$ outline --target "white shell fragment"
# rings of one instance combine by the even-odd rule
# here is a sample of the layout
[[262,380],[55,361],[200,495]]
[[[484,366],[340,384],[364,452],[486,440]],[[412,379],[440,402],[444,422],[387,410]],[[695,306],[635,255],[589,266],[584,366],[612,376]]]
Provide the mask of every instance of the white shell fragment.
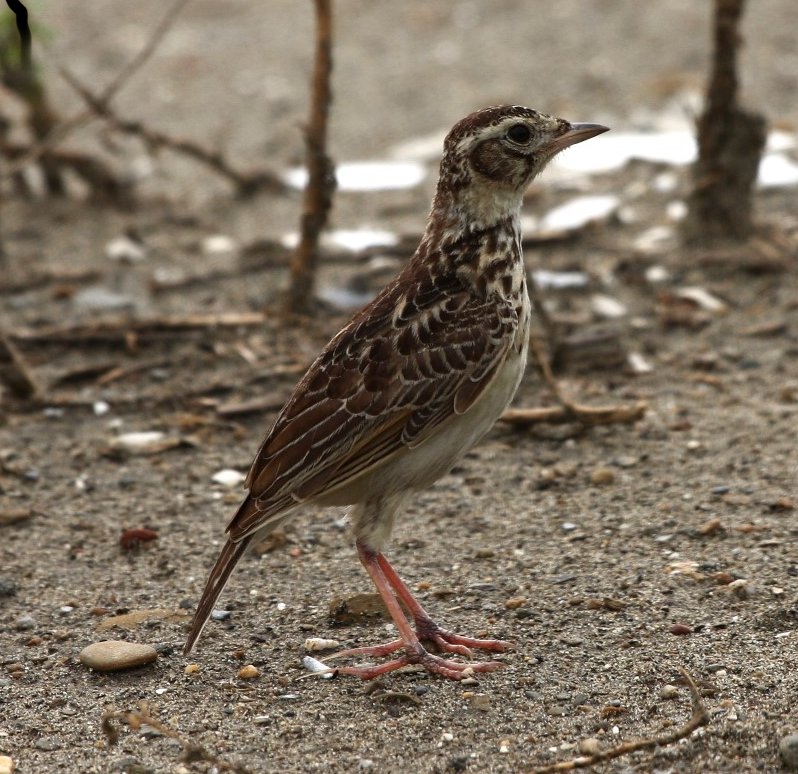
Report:
[[332,667],[330,667],[318,660],[310,656],[303,656],[303,666],[312,673],[319,673],[323,679],[329,679],[333,677]]
[[[418,185],[426,178],[427,170],[423,165],[412,161],[401,162],[367,161],[341,163],[337,166],[335,172],[338,190],[344,192],[358,192],[409,189]],[[302,190],[307,184],[308,176],[305,167],[298,167],[285,171],[282,176],[287,185]]]
[[160,431],[139,431],[121,434],[112,440],[111,444],[114,448],[127,450],[134,452],[139,452],[156,447],[165,440],[165,434]]
[[582,228],[591,222],[605,219],[617,209],[620,203],[618,197],[610,195],[595,195],[591,196],[579,196],[551,210],[542,217],[540,224],[540,231],[572,231]]
[[673,165],[684,165],[693,162],[697,155],[697,147],[695,137],[687,129],[652,132],[612,132],[595,139],[590,144],[590,148],[580,145],[572,146],[552,162],[552,166],[556,169],[590,174],[608,172],[622,168],[633,159]]
[[105,247],[105,256],[111,260],[130,263],[139,262],[145,259],[146,255],[146,251],[143,245],[127,236],[121,236],[113,239],[108,242]]
[[232,237],[222,234],[217,234],[208,236],[202,240],[201,248],[203,253],[207,255],[215,255],[235,252],[239,246],[237,241]]
[[233,469],[222,469],[214,474],[212,477],[212,482],[228,487],[232,487],[240,485],[246,478],[245,474]]
[[315,637],[306,639],[304,645],[304,649],[309,652],[316,652],[324,650],[330,650],[340,648],[340,642],[334,639],[321,638]]
[[757,181],[758,186],[763,188],[774,187],[788,187],[798,185],[798,165],[784,154],[772,153],[762,158],[759,165]]
[[627,360],[628,366],[630,371],[635,374],[645,374],[653,371],[652,365],[638,352],[629,352]]
[[704,310],[717,314],[721,314],[727,311],[728,307],[725,303],[701,287],[690,287],[679,288],[676,292],[676,296],[683,299],[691,301]]
[[[322,247],[335,249],[336,248],[357,252],[372,247],[395,246],[399,240],[396,234],[389,231],[366,228],[360,229],[343,229],[328,231],[322,234],[320,242]],[[296,247],[299,241],[299,236],[297,232],[291,232],[284,235],[280,240],[282,245],[287,248],[292,249]]]
[[597,316],[606,319],[618,319],[627,315],[628,311],[625,305],[616,299],[610,296],[602,294],[596,294],[591,297],[590,303],[593,313]]
[[543,270],[538,270],[533,272],[533,277],[536,284],[540,289],[550,289],[557,290],[577,288],[584,288],[589,284],[590,280],[589,276],[583,272],[577,271],[562,271],[562,272]]

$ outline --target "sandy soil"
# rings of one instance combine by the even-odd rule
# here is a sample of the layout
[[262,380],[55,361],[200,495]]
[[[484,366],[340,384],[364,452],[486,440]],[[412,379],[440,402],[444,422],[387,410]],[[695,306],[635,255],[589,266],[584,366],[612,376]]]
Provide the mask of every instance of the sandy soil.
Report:
[[[654,370],[635,376],[622,366],[561,374],[567,393],[592,404],[648,402],[640,423],[581,431],[571,426],[518,430],[502,425],[399,519],[389,556],[437,619],[462,633],[488,632],[516,643],[501,671],[462,685],[416,673],[389,675],[373,693],[355,678],[299,679],[305,638],[326,636],[354,646],[386,639],[385,621],[335,626],[327,614],[332,599],[371,591],[337,510],[301,513],[272,551],[244,559],[220,602],[230,618],[211,622],[191,659],[180,655],[186,624],[240,492],[211,482],[221,468],[245,470],[270,419],[270,410],[225,418],[219,405],[273,395],[272,411],[346,315],[331,310],[306,329],[284,329],[269,313],[261,325],[190,331],[143,331],[136,345],[56,341],[20,344],[47,391],[49,411],[5,401],[0,407],[0,512],[30,512],[30,518],[0,530],[0,752],[13,756],[19,772],[177,772],[213,770],[209,761],[184,761],[180,742],[153,730],[122,727],[114,747],[99,726],[105,710],[134,711],[141,701],[181,738],[249,771],[515,772],[574,756],[579,742],[594,737],[602,747],[671,730],[689,718],[691,701],[677,670],[686,667],[700,686],[712,722],[683,743],[619,759],[601,769],[616,772],[779,772],[778,740],[798,730],[798,553],[797,549],[798,279],[794,254],[778,272],[745,270],[737,250],[710,266],[674,247],[643,256],[631,246],[641,231],[665,222],[665,206],[688,188],[684,170],[668,194],[651,187],[661,168],[639,164],[595,180],[591,192],[621,194],[636,214],[526,252],[530,266],[588,271],[590,289],[548,296],[552,311],[582,327],[591,322],[591,293],[611,294],[630,311],[612,324],[626,350],[641,353]],[[395,143],[443,131],[466,112],[497,101],[518,101],[572,118],[629,127],[657,114],[674,94],[702,82],[707,61],[707,4],[675,0],[644,9],[635,2],[340,3],[331,150],[338,159],[382,158]],[[126,213],[72,202],[7,200],[2,221],[7,262],[0,326],[17,332],[120,316],[91,308],[80,293],[93,284],[129,299],[134,317],[271,310],[285,273],[200,249],[205,237],[222,232],[244,244],[257,237],[278,238],[297,223],[298,197],[270,195],[239,201],[210,173],[164,155],[140,189],[141,205]],[[280,169],[301,159],[312,22],[307,4],[284,0],[267,3],[193,1],[153,58],[117,98],[120,112],[227,150],[236,163]],[[163,4],[106,0],[101,4],[40,3],[35,12],[52,34],[51,54],[97,86],[107,82],[146,40]],[[790,0],[753,4],[746,22],[744,85],[750,103],[787,128],[798,122],[798,70],[792,32],[798,25],[798,5]],[[333,223],[342,229],[369,225],[420,233],[434,175],[419,190],[337,197]],[[110,637],[153,644],[160,653],[154,665],[112,675],[89,672],[76,658],[86,644]],[[699,326],[662,325],[663,290],[702,286],[728,307]],[[757,212],[796,245],[795,189],[761,192]],[[122,454],[109,447],[119,432],[159,430],[180,443],[151,455]],[[103,246],[131,228],[149,248],[146,260],[132,265],[109,262]],[[113,157],[97,132],[85,131],[72,141],[128,166],[142,151],[125,142]],[[152,280],[165,270],[224,277],[155,293]],[[38,271],[95,270],[95,278],[21,288]],[[535,406],[554,402],[531,367],[515,405]],[[156,528],[159,539],[133,552],[119,547],[122,528]],[[528,206],[538,213],[574,194],[543,181]],[[326,264],[324,284],[339,286],[364,273],[357,264]],[[131,630],[101,628],[114,614],[161,609]],[[81,108],[54,75],[53,98],[65,115]],[[652,263],[665,267],[669,279],[655,288],[642,277]],[[102,385],[97,378],[116,366],[130,370]],[[236,676],[246,663],[259,667],[255,681]]]

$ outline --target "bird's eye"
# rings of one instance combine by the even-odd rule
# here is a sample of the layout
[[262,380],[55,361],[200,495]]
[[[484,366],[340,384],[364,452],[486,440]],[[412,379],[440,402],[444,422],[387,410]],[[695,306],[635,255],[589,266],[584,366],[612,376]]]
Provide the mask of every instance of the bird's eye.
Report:
[[519,123],[510,127],[507,132],[507,137],[516,144],[527,144],[531,138],[532,133],[529,127],[525,124]]

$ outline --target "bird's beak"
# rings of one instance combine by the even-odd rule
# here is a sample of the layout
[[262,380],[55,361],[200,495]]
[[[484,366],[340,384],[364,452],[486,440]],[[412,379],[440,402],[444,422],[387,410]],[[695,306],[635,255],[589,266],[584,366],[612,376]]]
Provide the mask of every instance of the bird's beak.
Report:
[[599,124],[581,123],[569,124],[565,123],[563,132],[547,144],[546,149],[547,154],[553,155],[572,145],[576,144],[596,136],[609,130],[609,128]]

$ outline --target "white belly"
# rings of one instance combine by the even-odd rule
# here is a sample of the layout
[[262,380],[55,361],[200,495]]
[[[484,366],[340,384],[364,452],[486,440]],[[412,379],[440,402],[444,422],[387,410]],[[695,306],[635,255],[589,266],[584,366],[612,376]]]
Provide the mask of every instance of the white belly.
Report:
[[370,493],[387,495],[427,488],[450,469],[467,451],[487,433],[511,401],[517,390],[525,369],[527,348],[523,347],[519,354],[512,350],[502,368],[485,391],[464,414],[454,416],[441,425],[430,437],[418,446],[401,452],[390,459],[384,466],[372,471],[357,482],[356,488],[361,495],[358,499]]

